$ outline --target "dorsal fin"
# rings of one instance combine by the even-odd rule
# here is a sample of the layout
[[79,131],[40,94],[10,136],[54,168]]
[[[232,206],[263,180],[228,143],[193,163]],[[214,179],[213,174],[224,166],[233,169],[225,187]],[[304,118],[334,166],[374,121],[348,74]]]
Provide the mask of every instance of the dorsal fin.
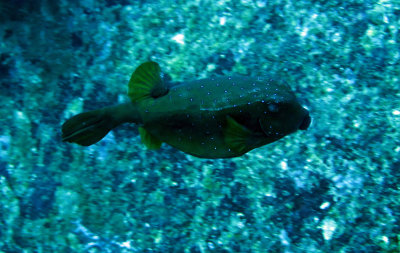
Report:
[[155,62],[145,62],[135,69],[131,77],[128,86],[129,86],[128,95],[132,102],[137,102],[149,98],[156,98],[165,95],[168,91],[167,87],[164,83],[162,77],[162,73],[159,65]]

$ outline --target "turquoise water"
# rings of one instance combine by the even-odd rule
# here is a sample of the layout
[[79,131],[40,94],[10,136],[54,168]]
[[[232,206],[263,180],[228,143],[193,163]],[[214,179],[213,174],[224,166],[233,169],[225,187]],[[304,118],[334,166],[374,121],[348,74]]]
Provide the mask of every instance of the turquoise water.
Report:
[[[0,3],[0,252],[400,252],[400,130],[400,45],[400,2],[384,0],[378,1],[248,1],[208,1],[204,0],[182,1],[93,1],[7,0]],[[66,119],[80,112],[128,101],[127,84],[133,70],[140,64],[148,60],[156,61],[175,82],[223,75],[272,76],[289,84],[314,120],[307,131],[299,131],[271,144],[254,150],[239,158],[210,160],[196,158],[166,145],[157,150],[147,150],[140,141],[136,125],[126,124],[115,129],[96,145],[85,147],[61,142],[60,127]]]

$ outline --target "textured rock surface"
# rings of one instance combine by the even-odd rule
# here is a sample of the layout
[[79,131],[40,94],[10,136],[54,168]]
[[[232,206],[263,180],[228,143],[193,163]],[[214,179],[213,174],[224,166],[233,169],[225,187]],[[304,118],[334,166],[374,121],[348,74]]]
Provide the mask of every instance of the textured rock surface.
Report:
[[[294,1],[196,1],[109,1],[49,1],[7,0],[0,4],[0,252],[156,252],[398,252],[400,248],[400,160],[400,93],[399,89],[400,65],[399,43],[400,5],[397,1]],[[211,160],[197,159],[166,146],[157,151],[147,151],[140,142],[134,125],[124,125],[112,132],[101,142],[88,149],[60,142],[60,126],[65,119],[78,112],[129,100],[126,95],[128,78],[136,66],[150,59],[159,62],[164,71],[177,81],[236,73],[254,76],[268,74],[287,81],[311,112],[313,123],[307,132],[300,132],[238,158],[227,160]]]

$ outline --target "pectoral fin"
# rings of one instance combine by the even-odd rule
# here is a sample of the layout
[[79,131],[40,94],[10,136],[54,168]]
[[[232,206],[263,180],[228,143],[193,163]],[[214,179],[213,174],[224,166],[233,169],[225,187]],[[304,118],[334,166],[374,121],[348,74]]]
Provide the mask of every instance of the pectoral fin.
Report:
[[250,139],[252,135],[252,132],[244,126],[240,124],[231,117],[227,116],[226,118],[227,122],[226,126],[224,130],[224,140],[225,142],[228,146],[230,148],[234,151],[239,153],[243,153],[249,150],[249,146],[248,144]]

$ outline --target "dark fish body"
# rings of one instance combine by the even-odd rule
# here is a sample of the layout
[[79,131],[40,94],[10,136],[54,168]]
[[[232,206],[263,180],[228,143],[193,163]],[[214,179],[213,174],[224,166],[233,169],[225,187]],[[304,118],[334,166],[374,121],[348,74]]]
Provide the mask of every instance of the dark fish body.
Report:
[[[269,79],[242,77],[221,77],[192,81],[173,86],[169,88],[162,82],[160,69],[156,63],[150,62],[141,65],[133,74],[129,84],[129,93],[132,103],[103,109],[92,112],[85,113],[78,119],[79,115],[72,118],[63,125],[63,140],[71,142],[75,142],[82,145],[90,145],[101,139],[109,130],[123,122],[133,122],[140,125],[139,131],[143,142],[150,148],[157,148],[163,142],[192,155],[205,158],[224,158],[240,156],[253,149],[275,141],[299,129],[307,129],[311,120],[307,111],[297,101],[295,96],[288,86]],[[104,123],[98,124],[106,119]],[[102,131],[93,129],[104,129]]]

